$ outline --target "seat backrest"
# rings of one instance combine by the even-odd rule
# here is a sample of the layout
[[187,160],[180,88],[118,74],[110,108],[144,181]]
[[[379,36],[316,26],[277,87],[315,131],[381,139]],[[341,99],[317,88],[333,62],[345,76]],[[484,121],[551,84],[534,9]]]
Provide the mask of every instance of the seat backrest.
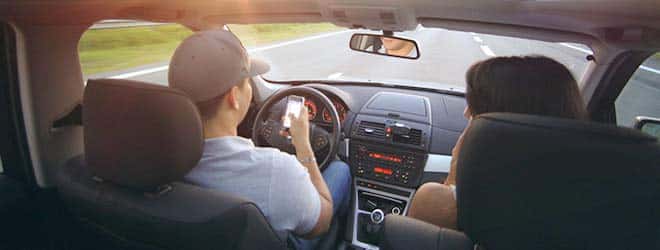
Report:
[[132,81],[104,79],[88,81],[83,98],[83,115],[85,154],[69,161],[58,173],[58,190],[65,203],[82,224],[97,233],[100,240],[113,245],[105,248],[161,249],[285,249],[286,245],[272,229],[256,205],[248,201],[217,191],[178,182],[200,160],[203,144],[202,127],[198,112],[186,95],[179,91],[165,87]]
[[457,197],[459,229],[463,230],[471,239],[489,249],[657,249],[660,225],[660,148],[656,139],[631,129],[587,122],[527,115],[499,113],[483,115],[472,121],[466,133],[457,164]]

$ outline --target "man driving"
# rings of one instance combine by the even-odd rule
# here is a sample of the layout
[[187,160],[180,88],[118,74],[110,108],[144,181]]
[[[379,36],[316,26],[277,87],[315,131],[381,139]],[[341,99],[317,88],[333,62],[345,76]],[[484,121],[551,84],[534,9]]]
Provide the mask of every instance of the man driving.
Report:
[[256,203],[274,229],[281,234],[291,232],[295,235],[291,239],[299,250],[313,248],[319,236],[327,231],[333,219],[346,213],[350,196],[351,175],[347,164],[340,161],[333,162],[321,173],[318,167],[309,139],[308,113],[303,107],[298,116],[290,116],[291,121],[290,134],[296,152],[295,156],[282,152],[275,148],[256,147],[251,140],[237,135],[237,128],[247,114],[252,98],[252,89],[250,77],[266,73],[270,68],[266,63],[249,58],[245,49],[237,38],[229,31],[218,29],[195,33],[183,41],[176,50],[170,62],[169,85],[186,93],[195,103],[201,115],[205,140],[203,154],[197,166],[185,176],[185,181],[204,187],[216,189],[248,199]]

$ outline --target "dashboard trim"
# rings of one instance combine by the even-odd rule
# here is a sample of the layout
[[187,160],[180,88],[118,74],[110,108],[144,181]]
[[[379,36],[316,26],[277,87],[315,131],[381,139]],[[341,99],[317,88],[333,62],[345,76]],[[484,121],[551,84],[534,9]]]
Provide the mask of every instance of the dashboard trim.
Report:
[[428,154],[428,157],[424,168],[424,172],[435,173],[448,173],[450,169],[451,165],[452,156],[447,155],[433,154]]

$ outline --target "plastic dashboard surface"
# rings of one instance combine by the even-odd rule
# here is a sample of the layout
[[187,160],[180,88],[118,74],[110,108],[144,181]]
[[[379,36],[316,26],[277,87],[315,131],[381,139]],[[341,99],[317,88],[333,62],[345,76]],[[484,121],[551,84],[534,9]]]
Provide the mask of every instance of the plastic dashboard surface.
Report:
[[[449,155],[463,129],[468,124],[463,114],[466,104],[464,97],[459,94],[454,95],[446,93],[373,86],[343,84],[339,85],[321,84],[304,84],[319,90],[333,98],[337,98],[346,104],[346,115],[343,127],[344,134],[350,138],[352,126],[359,113],[364,114],[383,116],[402,109],[407,112],[394,112],[399,114],[398,118],[419,123],[429,123],[431,136],[428,148],[428,153],[434,154]],[[388,98],[384,106],[380,103],[371,104],[372,98],[384,92],[388,95],[400,95],[404,98]],[[421,114],[420,108],[423,104],[419,103],[416,98],[409,98],[409,95],[423,97],[428,100],[428,122]]]

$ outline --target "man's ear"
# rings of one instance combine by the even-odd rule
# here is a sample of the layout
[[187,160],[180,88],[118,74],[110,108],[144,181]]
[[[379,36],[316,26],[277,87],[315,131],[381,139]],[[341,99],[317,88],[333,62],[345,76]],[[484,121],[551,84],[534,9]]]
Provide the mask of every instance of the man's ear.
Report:
[[234,109],[239,109],[239,102],[238,97],[239,99],[238,92],[238,88],[239,87],[235,86],[228,91],[227,95],[227,99],[226,99],[228,106]]

